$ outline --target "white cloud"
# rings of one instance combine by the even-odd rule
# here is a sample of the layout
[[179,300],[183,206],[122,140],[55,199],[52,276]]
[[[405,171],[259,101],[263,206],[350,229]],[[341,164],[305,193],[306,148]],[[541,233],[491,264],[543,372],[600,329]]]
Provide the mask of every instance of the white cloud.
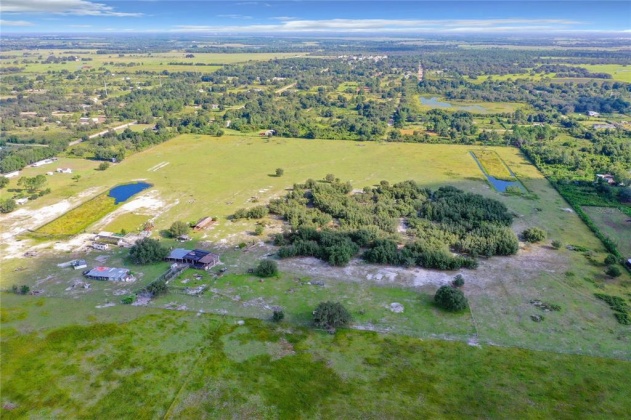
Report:
[[239,14],[222,14],[216,16],[222,18],[239,19],[243,19],[245,20],[252,19],[252,16],[248,16]]
[[0,26],[24,27],[30,26],[34,26],[34,23],[26,21],[18,20],[20,21],[2,20],[4,19],[0,20]]
[[133,17],[142,16],[142,13],[136,13],[118,12],[111,6],[86,0],[3,0],[0,4],[0,13],[7,13],[38,14],[57,14],[87,16],[103,16],[126,17]]
[[330,32],[453,32],[506,32],[568,29],[581,22],[561,19],[484,19],[430,20],[382,19],[339,19],[317,20],[299,20],[288,18],[276,17],[280,22],[276,24],[268,24],[240,26],[179,25],[172,29],[176,32]]

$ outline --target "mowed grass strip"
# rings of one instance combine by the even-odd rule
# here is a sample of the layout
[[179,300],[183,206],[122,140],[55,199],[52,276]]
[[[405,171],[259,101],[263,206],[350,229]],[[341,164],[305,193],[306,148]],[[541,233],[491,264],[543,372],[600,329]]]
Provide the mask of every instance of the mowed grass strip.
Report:
[[116,208],[115,199],[111,197],[105,192],[69,211],[60,217],[36,230],[35,233],[39,235],[45,235],[58,236],[73,235],[81,232],[93,223],[97,221],[112,211]]
[[472,152],[486,172],[489,175],[499,180],[514,181],[515,178],[506,165],[500,158],[495,151],[489,150],[477,150]]
[[[94,323],[83,325],[65,325],[22,334],[20,329],[29,323],[29,313],[3,324],[1,351],[2,417],[7,419],[28,417],[143,418],[333,418],[502,417],[507,413],[519,413],[522,418],[556,418],[585,417],[624,418],[631,410],[631,401],[624,383],[631,374],[631,363],[625,361],[488,346],[480,348],[457,342],[421,339],[363,331],[341,330],[334,335],[282,323],[278,325],[258,320],[246,320],[244,326],[237,326],[235,318],[185,312],[166,311],[123,322],[105,322],[110,312],[95,312]],[[12,306],[24,300],[28,311],[47,310],[47,299],[38,309],[30,306],[28,297],[10,297]],[[84,303],[70,299],[66,304],[79,311]]]

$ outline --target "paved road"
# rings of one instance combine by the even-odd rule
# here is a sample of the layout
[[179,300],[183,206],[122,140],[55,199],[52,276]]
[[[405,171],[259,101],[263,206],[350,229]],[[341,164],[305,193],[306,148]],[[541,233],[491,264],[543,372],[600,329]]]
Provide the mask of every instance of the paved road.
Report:
[[[138,124],[137,123],[137,121],[132,121],[132,122],[124,124],[120,126],[112,128],[109,128],[100,132],[93,134],[88,136],[89,139],[95,138],[99,136],[101,136],[107,133],[112,129],[115,130],[119,130],[124,129],[132,125]],[[80,143],[84,140],[80,139],[79,139],[69,143],[69,147]]]

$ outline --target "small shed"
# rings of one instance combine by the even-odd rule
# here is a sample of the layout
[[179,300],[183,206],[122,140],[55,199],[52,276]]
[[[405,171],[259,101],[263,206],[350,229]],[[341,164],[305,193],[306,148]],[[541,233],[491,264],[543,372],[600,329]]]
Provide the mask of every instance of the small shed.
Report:
[[196,224],[194,228],[197,231],[205,229],[213,223],[213,221],[211,217],[207,216],[200,219]]

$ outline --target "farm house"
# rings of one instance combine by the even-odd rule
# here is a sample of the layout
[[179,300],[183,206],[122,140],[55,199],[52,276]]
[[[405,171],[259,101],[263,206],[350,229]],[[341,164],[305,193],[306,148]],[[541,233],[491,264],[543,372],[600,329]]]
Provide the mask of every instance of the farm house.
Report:
[[208,251],[196,249],[195,250],[191,250],[180,248],[174,248],[165,259],[172,262],[189,264],[193,268],[207,270],[213,267],[219,263],[219,256]]

